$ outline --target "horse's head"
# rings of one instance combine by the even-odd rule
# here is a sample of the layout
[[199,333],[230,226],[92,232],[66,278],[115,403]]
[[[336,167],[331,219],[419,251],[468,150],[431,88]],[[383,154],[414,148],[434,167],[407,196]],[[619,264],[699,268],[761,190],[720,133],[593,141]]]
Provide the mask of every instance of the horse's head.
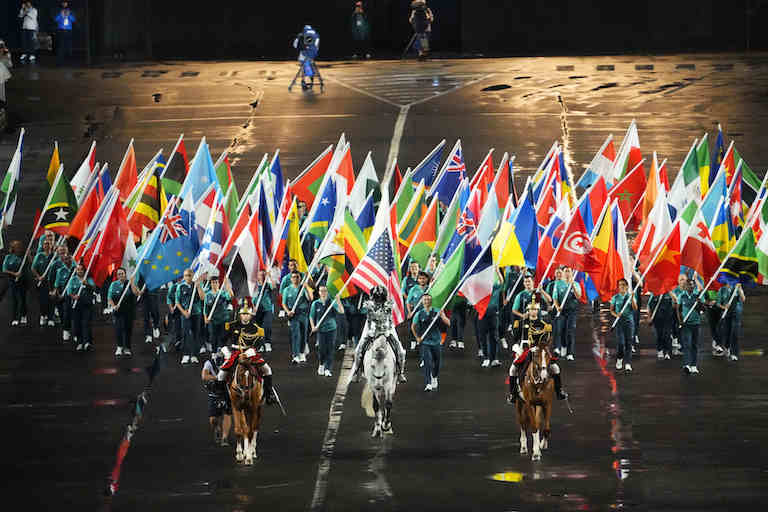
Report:
[[551,357],[547,348],[547,344],[534,346],[531,350],[532,355],[529,369],[534,384],[540,384],[546,382],[549,376],[548,371]]
[[377,337],[373,342],[371,348],[373,359],[380,362],[385,358],[387,354],[388,344],[386,337],[382,335]]

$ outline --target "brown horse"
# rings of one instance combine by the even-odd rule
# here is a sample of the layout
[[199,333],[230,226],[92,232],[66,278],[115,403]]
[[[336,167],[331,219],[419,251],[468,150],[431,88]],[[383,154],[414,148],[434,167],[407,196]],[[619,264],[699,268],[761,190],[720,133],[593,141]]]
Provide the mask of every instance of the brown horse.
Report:
[[550,435],[550,422],[554,392],[554,381],[550,378],[548,369],[550,364],[551,355],[547,344],[542,344],[531,348],[531,360],[525,373],[521,387],[522,399],[518,399],[516,403],[518,420],[520,427],[520,454],[528,454],[527,434],[532,433],[533,449],[532,460],[537,461],[541,459],[541,450],[547,449]]
[[263,384],[258,372],[246,359],[241,358],[238,362],[228,389],[231,401],[234,427],[237,440],[236,461],[243,462],[247,465],[252,465],[257,453],[256,449],[258,434],[262,417]]

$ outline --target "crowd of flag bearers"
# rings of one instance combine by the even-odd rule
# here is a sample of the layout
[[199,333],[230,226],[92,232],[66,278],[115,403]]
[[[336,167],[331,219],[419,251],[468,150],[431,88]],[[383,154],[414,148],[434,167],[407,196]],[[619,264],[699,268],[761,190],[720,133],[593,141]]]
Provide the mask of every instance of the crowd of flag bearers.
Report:
[[[617,151],[609,135],[578,181],[573,179],[563,147],[556,141],[533,173],[523,181],[508,153],[496,162],[491,149],[470,177],[459,140],[442,160],[447,145],[442,140],[417,166],[402,173],[395,162],[380,181],[369,152],[358,173],[353,168],[350,145],[343,134],[292,180],[285,180],[278,153],[263,158],[242,193],[238,191],[226,151],[215,163],[204,137],[189,160],[182,134],[166,160],[160,149],[140,171],[132,140],[113,178],[108,165],[97,163],[94,143],[72,177],[67,179],[55,145],[47,176],[49,190],[27,243],[12,241],[2,263],[10,294],[12,327],[28,325],[27,295],[38,298],[40,329],[60,328],[62,340],[85,352],[93,348],[92,322],[105,314],[115,325],[115,356],[132,357],[133,329],[139,307],[143,310],[145,343],[156,345],[163,331],[179,352],[182,364],[194,364],[228,343],[227,326],[245,305],[264,332],[261,349],[268,354],[276,343],[293,364],[306,364],[314,347],[319,376],[331,377],[335,351],[359,342],[367,312],[366,299],[376,287],[384,287],[391,302],[392,321],[409,350],[418,352],[427,391],[437,389],[443,348],[465,350],[471,325],[481,368],[500,367],[505,349],[520,350],[519,328],[532,302],[540,304],[542,317],[551,328],[555,353],[569,362],[577,356],[576,322],[584,304],[605,305],[613,331],[617,371],[630,372],[639,341],[640,311],[644,309],[656,335],[657,358],[665,360],[680,356],[686,373],[697,374],[702,320],[709,324],[714,354],[738,361],[744,285],[764,284],[768,270],[768,209],[765,186],[719,130],[712,148],[706,135],[692,143],[674,180],[669,182],[666,160],[642,158],[637,126],[633,120]],[[0,192],[3,238],[12,223],[18,197],[24,138],[23,130]],[[273,340],[273,322],[287,322],[288,339]]]

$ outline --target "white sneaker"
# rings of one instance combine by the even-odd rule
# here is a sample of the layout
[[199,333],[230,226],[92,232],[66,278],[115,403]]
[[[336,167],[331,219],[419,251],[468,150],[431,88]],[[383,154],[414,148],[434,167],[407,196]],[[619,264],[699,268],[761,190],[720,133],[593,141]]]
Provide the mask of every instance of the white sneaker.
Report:
[[190,359],[190,363],[199,363],[199,361],[197,357],[195,356],[191,356]]
[[150,344],[153,342],[152,336],[148,335],[146,336],[145,337],[145,343]]
[[34,63],[36,61],[36,57],[35,55],[31,55],[29,58],[29,62],[32,63]]
[[111,313],[111,312],[110,308],[103,308],[102,313],[103,315],[107,315]]
[[482,358],[484,357],[484,353],[482,349],[478,349],[478,353],[477,354],[478,358]]
[[434,390],[438,389],[438,378],[436,377],[432,377],[431,388]]
[[190,362],[190,358],[188,355],[184,355],[181,360],[181,364],[187,364]]
[[632,371],[632,367],[631,364],[627,363],[624,367],[624,369],[626,372],[630,372]]
[[76,351],[83,351],[84,345],[81,343],[76,346]]
[[481,365],[481,367],[485,368],[489,367],[490,362],[489,359],[484,359]]
[[325,369],[324,372],[324,376],[327,377],[332,377],[332,373],[329,369]]
[[20,57],[20,61],[23,63],[27,59],[27,55],[26,54],[22,54]]
[[733,361],[738,361],[738,356],[734,355],[736,354],[731,354],[730,356],[730,360]]
[[206,343],[206,347],[208,352],[210,353],[214,353],[213,348],[211,343]]
[[491,367],[496,367],[501,365],[501,362],[497,359],[495,359],[490,363]]
[[631,349],[633,354],[637,352],[637,349],[635,345],[633,345]]
[[122,347],[118,346],[115,351],[115,356],[120,356],[123,354],[123,350]]
[[430,392],[432,391],[432,387],[431,384],[427,384],[425,387],[424,391],[426,392]]
[[271,343],[267,342],[269,343],[265,343],[265,351],[267,352],[271,352],[272,350],[272,348]]
[[340,351],[342,351],[346,349],[346,345],[343,343],[341,344],[340,344],[337,350]]
[[463,341],[457,341],[458,349],[463,350],[465,349],[465,346]]
[[11,322],[11,326],[17,326],[19,325],[19,321],[18,320],[14,320]]
[[46,324],[47,320],[45,316],[40,316],[39,323],[40,327],[44,327]]
[[297,358],[296,356],[292,358],[291,361],[292,364],[298,364],[300,362],[298,356]]
[[616,369],[619,370],[623,369],[623,359],[617,359],[616,364]]
[[666,360],[670,360],[671,358],[669,353],[665,353],[667,354],[664,354],[664,359]]
[[129,348],[125,348],[123,352],[123,355],[127,357],[132,357],[132,352]]
[[156,328],[156,326],[153,330],[153,337],[155,338],[159,338],[160,336],[160,332],[159,328]]
[[83,347],[83,351],[88,351],[92,349],[92,347],[91,343],[85,343]]
[[507,348],[508,350],[508,345],[507,341],[503,336],[500,340],[501,342],[502,348],[506,350]]
[[683,355],[681,351],[679,349],[675,348],[674,350],[673,348],[672,355],[675,356],[681,356]]
[[415,341],[411,341],[410,346],[410,350],[415,350],[416,348],[416,343]]
[[457,349],[457,344],[456,340],[451,340],[450,345],[449,343],[449,348],[455,349],[456,347]]
[[317,374],[320,376],[324,376],[324,372],[325,370],[323,365],[322,364],[318,366]]
[[566,360],[571,361],[573,361],[575,359],[573,355],[574,354],[569,354],[566,356]]
[[70,340],[71,336],[70,337],[70,332],[66,330],[64,330],[62,334],[62,338],[65,342]]
[[678,339],[673,337],[672,340],[672,347],[675,348],[680,349],[681,347],[681,346]]
[[204,354],[208,351],[207,350],[204,344],[200,349],[199,352],[199,354]]
[[302,363],[306,363],[307,361],[306,359],[306,355],[302,353],[298,357],[299,362]]
[[424,361],[422,361],[424,360],[420,361],[419,366],[419,368],[422,368],[424,365]]
[[48,319],[47,324],[50,327],[54,327],[55,325],[55,323],[53,319]]
[[663,351],[659,350],[657,352],[657,358],[658,360],[662,360],[664,359],[664,355]]
[[690,369],[691,373],[695,374],[699,374],[699,370],[698,370],[697,366],[693,365],[695,366],[691,366]]

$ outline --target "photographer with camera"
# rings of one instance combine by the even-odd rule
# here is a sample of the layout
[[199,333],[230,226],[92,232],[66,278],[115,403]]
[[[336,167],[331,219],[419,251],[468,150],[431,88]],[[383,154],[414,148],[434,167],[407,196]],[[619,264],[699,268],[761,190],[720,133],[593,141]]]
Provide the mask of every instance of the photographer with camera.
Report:
[[6,105],[5,82],[9,80],[12,76],[9,70],[12,66],[12,59],[11,54],[4,41],[0,38],[0,109],[3,109]]
[[54,18],[57,26],[57,38],[56,42],[58,63],[60,65],[64,64],[68,58],[72,58],[72,33],[73,25],[77,20],[70,9],[68,1],[62,1],[60,10],[57,16]]
[[20,58],[21,63],[25,63],[28,57],[30,63],[36,62],[36,55],[37,31],[39,30],[38,19],[38,10],[33,6],[31,1],[27,0],[22,2],[18,17],[21,21],[22,29],[22,54]]
[[221,446],[229,446],[228,438],[232,422],[232,410],[228,392],[226,388],[226,383],[217,379],[220,368],[226,358],[225,354],[220,351],[216,351],[209,360],[205,362],[201,375],[202,382],[208,396],[209,424],[214,437],[214,442]]
[[428,56],[429,50],[429,37],[431,33],[431,26],[434,20],[434,16],[431,10],[426,4],[426,0],[413,0],[411,3],[411,13],[409,18],[409,22],[412,26],[415,33],[414,37],[418,52],[419,60],[424,60]]

